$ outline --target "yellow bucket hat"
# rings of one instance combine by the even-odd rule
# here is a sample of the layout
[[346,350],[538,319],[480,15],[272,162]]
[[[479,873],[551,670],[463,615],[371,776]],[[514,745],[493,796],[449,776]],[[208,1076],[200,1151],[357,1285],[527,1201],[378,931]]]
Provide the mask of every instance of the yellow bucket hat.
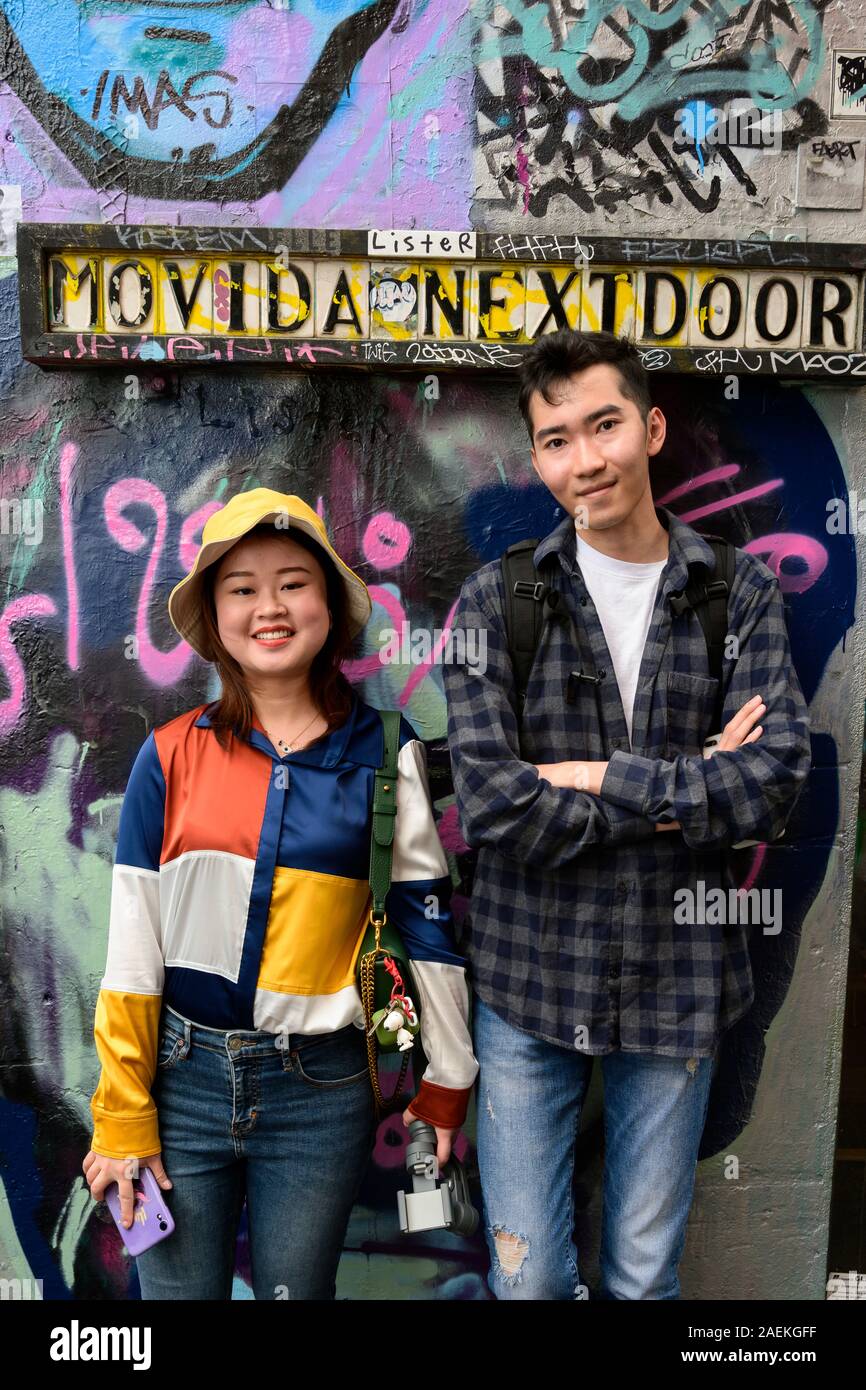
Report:
[[346,591],[350,629],[353,636],[363,629],[372,612],[372,604],[366,584],[344,563],[331,544],[323,522],[316,512],[297,495],[280,493],[266,488],[258,488],[237,494],[207,519],[202,531],[202,542],[191,570],[172,590],[168,599],[169,616],[174,628],[205,661],[214,659],[208,648],[202,613],[203,570],[217,561],[241,538],[260,522],[281,519],[281,527],[275,528],[275,534],[290,536],[293,526],[301,530],[321,547],[340,575]]

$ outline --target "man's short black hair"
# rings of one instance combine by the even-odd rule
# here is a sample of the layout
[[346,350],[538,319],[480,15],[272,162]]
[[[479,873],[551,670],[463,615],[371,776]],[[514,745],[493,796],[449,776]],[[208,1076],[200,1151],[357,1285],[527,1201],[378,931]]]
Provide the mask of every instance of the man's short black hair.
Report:
[[652,403],[648,376],[634,342],[605,331],[581,332],[570,329],[560,329],[553,333],[540,336],[523,358],[519,370],[519,386],[518,405],[533,443],[533,430],[528,401],[537,389],[549,404],[555,404],[550,394],[553,388],[564,385],[571,375],[599,363],[608,363],[618,370],[622,395],[636,404],[645,422]]

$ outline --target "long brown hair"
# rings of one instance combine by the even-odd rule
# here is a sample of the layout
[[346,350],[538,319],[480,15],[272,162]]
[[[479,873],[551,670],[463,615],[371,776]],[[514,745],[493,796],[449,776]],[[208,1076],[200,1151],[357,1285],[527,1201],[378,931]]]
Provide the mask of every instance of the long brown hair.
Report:
[[[309,552],[319,563],[324,573],[327,589],[327,601],[333,620],[328,636],[311,664],[309,680],[312,701],[329,725],[324,737],[345,722],[350,712],[352,700],[352,687],[340,668],[352,655],[353,641],[349,626],[347,601],[344,585],[335,567],[319,545],[298,528],[291,528],[290,538]],[[242,668],[228,652],[219,637],[214,594],[215,575],[220,563],[216,562],[205,569],[202,592],[203,620],[213,661],[221,684],[221,695],[217,704],[210,712],[211,723],[221,747],[226,748],[232,733],[246,741],[252,727],[254,709]],[[288,534],[270,522],[263,522],[250,529],[241,539]]]

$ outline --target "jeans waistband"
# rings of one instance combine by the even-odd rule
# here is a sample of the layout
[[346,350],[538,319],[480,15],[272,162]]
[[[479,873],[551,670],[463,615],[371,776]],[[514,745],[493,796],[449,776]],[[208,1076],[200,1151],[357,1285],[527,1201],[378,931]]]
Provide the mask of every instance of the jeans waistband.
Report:
[[[168,1022],[173,1031],[184,1037],[186,1048],[194,1044],[221,1051],[228,1047],[233,1050],[272,1049],[296,1051],[315,1042],[338,1038],[359,1031],[352,1022],[332,1032],[313,1034],[304,1034],[285,1032],[273,1032],[266,1030],[218,1029],[196,1023],[168,1005],[164,1004],[164,1022]],[[239,1041],[235,1044],[231,1043],[232,1038]]]

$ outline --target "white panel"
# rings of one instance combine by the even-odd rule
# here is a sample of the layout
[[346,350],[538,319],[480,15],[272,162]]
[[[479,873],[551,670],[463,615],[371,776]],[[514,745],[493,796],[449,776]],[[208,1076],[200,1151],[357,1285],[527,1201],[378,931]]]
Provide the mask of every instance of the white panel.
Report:
[[429,1063],[423,1077],[430,1082],[455,1089],[466,1089],[474,1083],[479,1067],[474,1055],[466,1021],[468,1010],[468,991],[463,967],[439,962],[417,961],[409,958],[419,995],[422,1044]]
[[392,881],[409,882],[441,878],[449,874],[446,858],[437,832],[427,781],[426,749],[421,741],[414,739],[407,742],[398,753],[397,809],[392,867]]
[[112,879],[107,960],[101,988],[122,992],[151,994],[161,992],[164,980],[160,925],[160,874],[156,871],[116,863],[112,871]]
[[301,996],[257,989],[254,1002],[253,1027],[267,1031],[313,1034],[332,1032],[355,1021],[363,1028],[363,1012],[357,988],[352,984],[330,995]]
[[160,896],[163,926],[165,965],[188,967],[224,976],[234,982],[238,979],[255,865],[254,860],[220,851],[191,851],[162,866],[160,873]]

